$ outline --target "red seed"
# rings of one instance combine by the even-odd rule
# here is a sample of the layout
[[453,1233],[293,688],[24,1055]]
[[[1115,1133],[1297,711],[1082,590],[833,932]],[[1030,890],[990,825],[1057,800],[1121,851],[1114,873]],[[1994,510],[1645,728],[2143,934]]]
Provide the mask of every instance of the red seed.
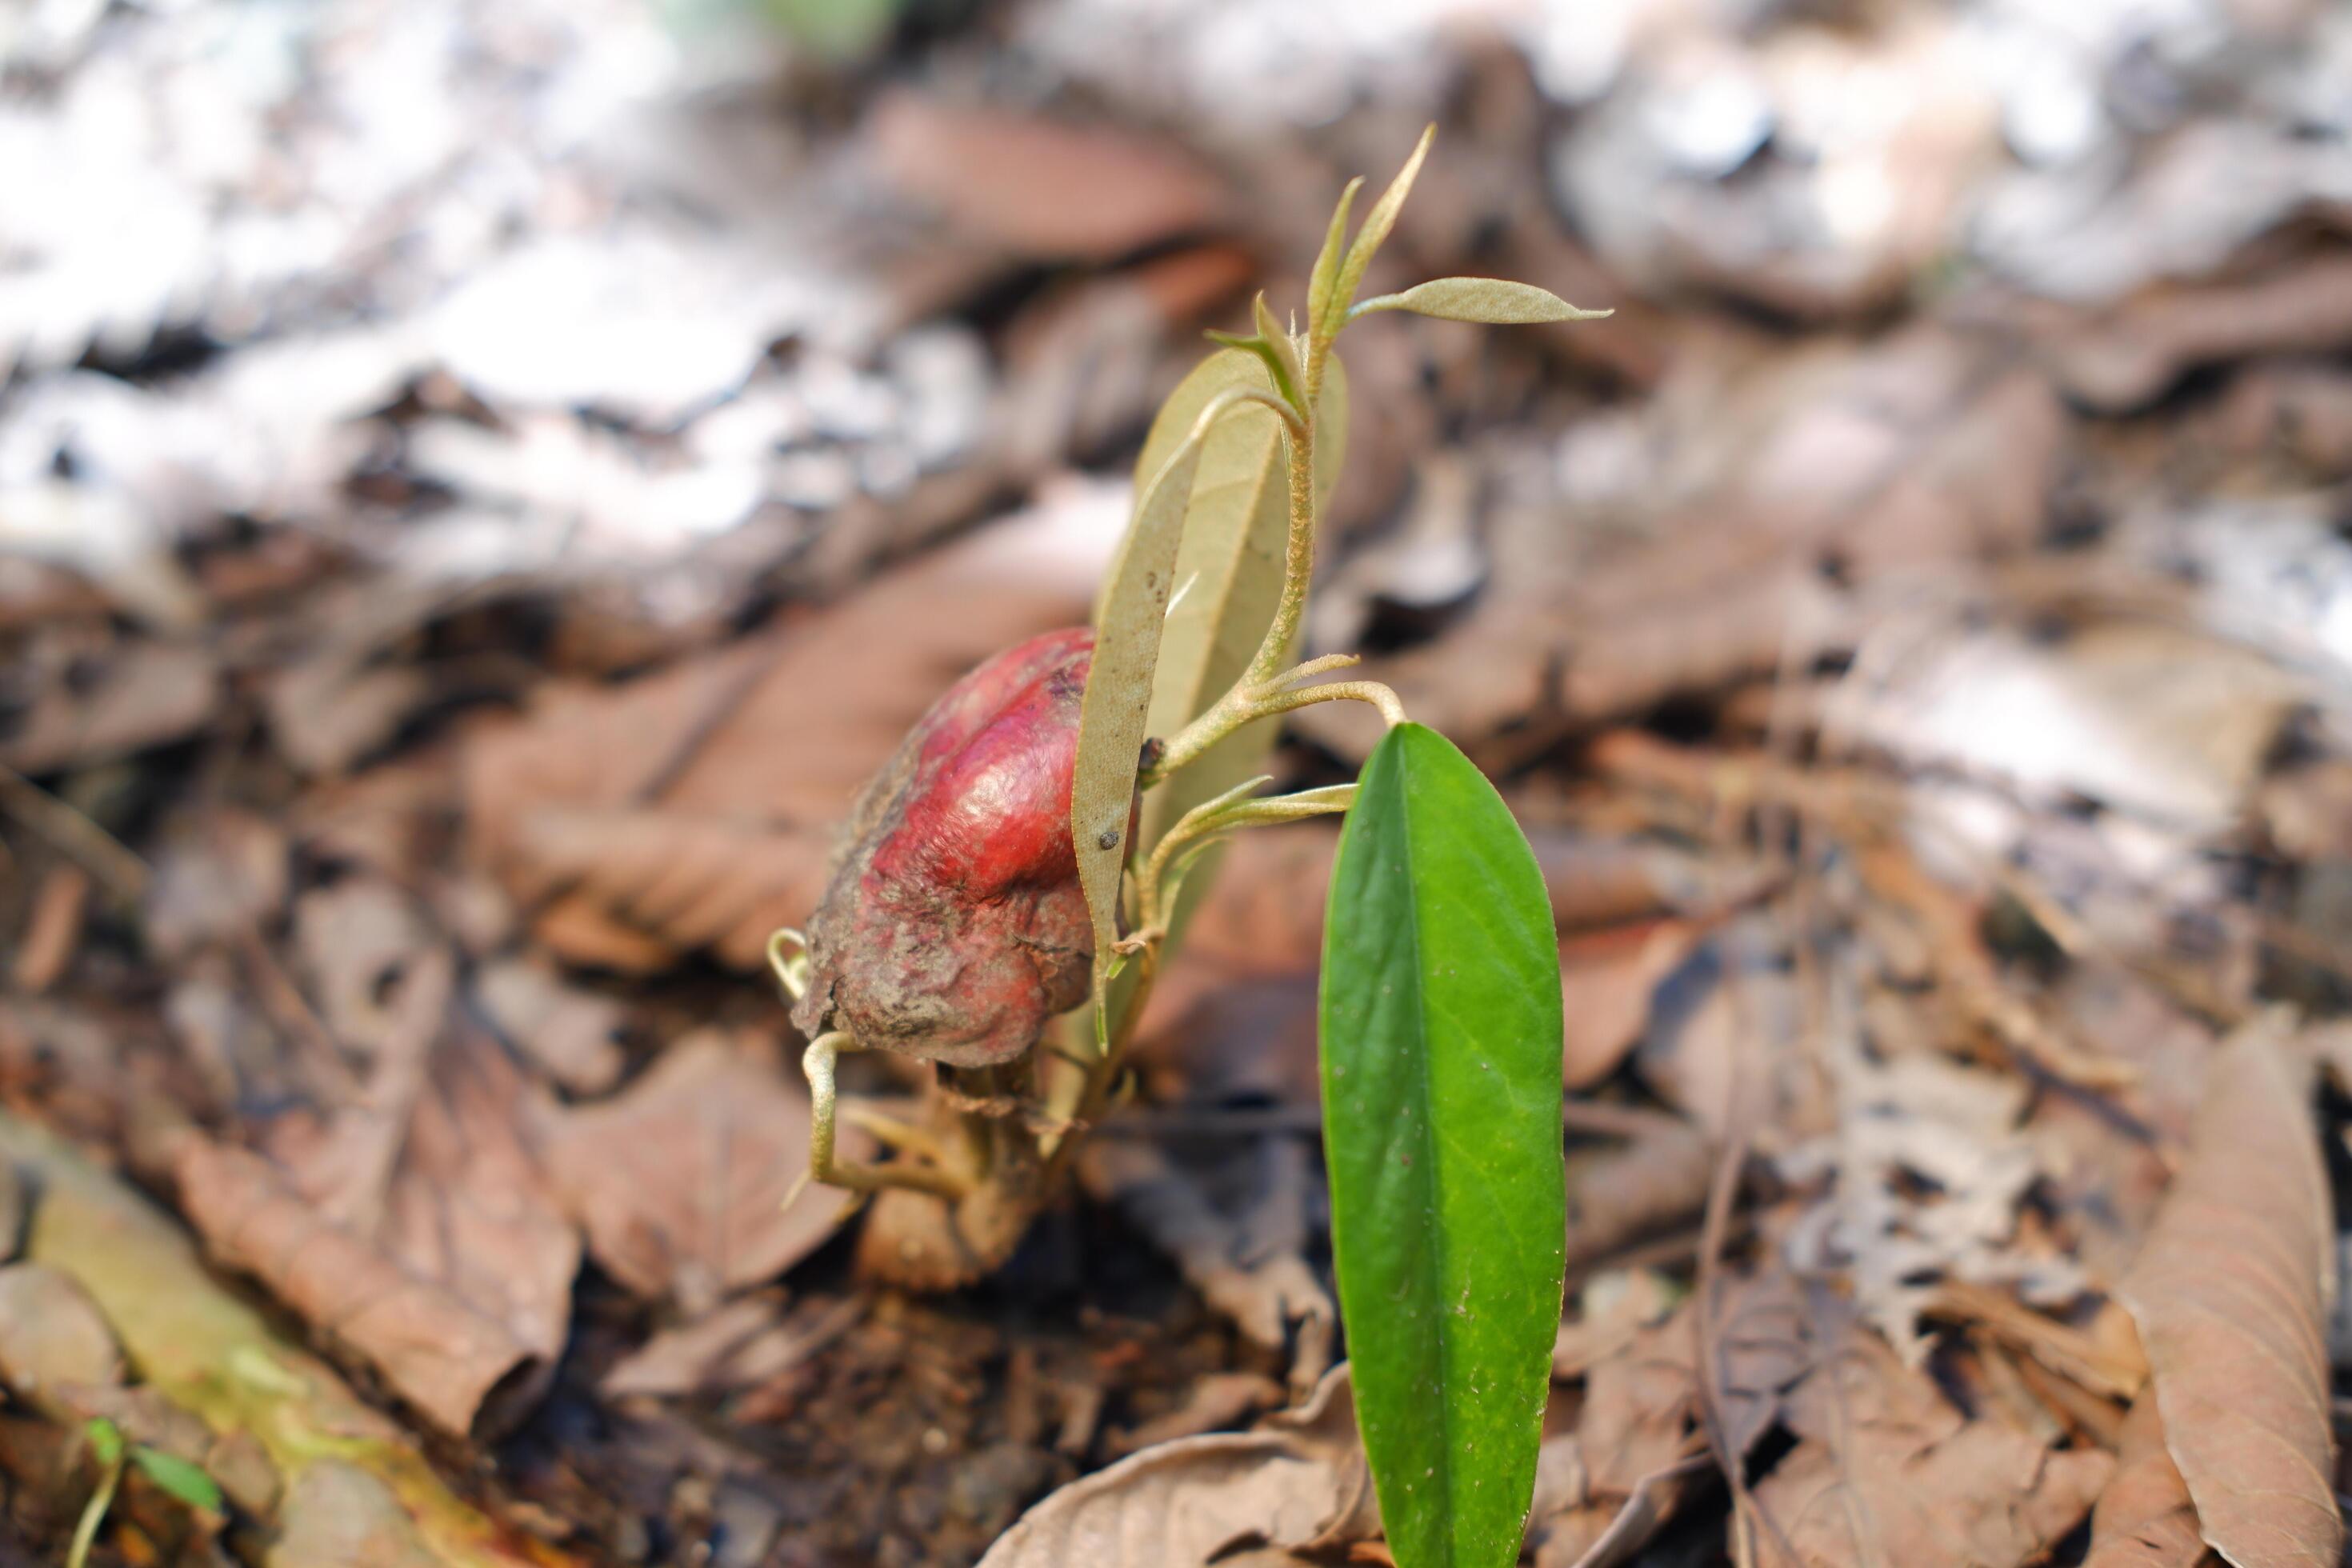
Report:
[[1047,633],[998,655],[963,678],[933,705],[860,798],[810,931],[811,986],[793,1016],[804,1033],[845,1027],[864,1045],[961,1066],[987,1066],[1016,1058],[1035,1041],[1046,1018],[1077,1005],[1088,993],[1092,936],[1070,837],[1069,817],[1079,710],[1095,638],[1089,628]]

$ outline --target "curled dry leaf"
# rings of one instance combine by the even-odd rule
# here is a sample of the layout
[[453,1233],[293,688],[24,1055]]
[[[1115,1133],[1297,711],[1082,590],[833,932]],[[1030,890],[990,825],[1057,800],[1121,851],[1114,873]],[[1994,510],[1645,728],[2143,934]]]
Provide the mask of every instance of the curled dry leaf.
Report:
[[2111,413],[2133,410],[2156,399],[2189,370],[2217,361],[2284,351],[2311,352],[2352,342],[2352,262],[2332,258],[2310,262],[2257,280],[2147,292],[2122,305],[2055,345],[2056,370],[2071,396],[2094,410]]
[[987,1552],[981,1568],[1060,1568],[1082,1563],[1092,1568],[1194,1568],[1251,1547],[1308,1550],[1340,1547],[1378,1534],[1377,1506],[1358,1436],[1345,1365],[1328,1373],[1306,1406],[1271,1417],[1252,1432],[1186,1438],[1150,1448],[1060,1489],[1032,1509]]
[[1642,1236],[1680,1221],[1695,1219],[1705,1202],[1715,1163],[1713,1147],[1704,1130],[1691,1123],[1662,1118],[1653,1131],[1645,1131],[1622,1147],[1570,1166],[1566,1258],[1571,1274]]
[[1760,1563],[1821,1568],[1896,1563],[1906,1568],[1973,1568],[2029,1563],[2048,1551],[2085,1516],[2114,1466],[2104,1451],[2057,1449],[1992,1417],[1969,1420],[1929,1376],[1906,1369],[1884,1340],[1850,1321],[1828,1337],[1821,1361],[1788,1394],[1783,1421],[1801,1440],[1755,1489],[1756,1502],[1769,1526],[1759,1532]]
[[446,1030],[453,982],[446,953],[425,956],[396,994],[395,1020],[363,1100],[317,1129],[292,1121],[274,1131],[271,1159],[195,1137],[176,1161],[182,1197],[192,1221],[224,1263],[256,1276],[299,1314],[378,1366],[399,1393],[447,1432],[495,1431],[522,1413],[540,1390],[564,1342],[580,1244],[558,1211],[530,1136],[542,1100],[495,1042],[477,1033]]
[[[772,1043],[702,1031],[677,1043],[639,1079],[612,1101],[555,1112],[544,1144],[550,1175],[565,1206],[586,1232],[591,1255],[625,1286],[644,1296],[676,1298],[689,1312],[706,1310],[731,1290],[772,1278],[822,1244],[844,1217],[838,1197],[822,1189],[804,1193],[788,1209],[783,1202],[808,1164],[809,1102],[796,1078],[788,1078]],[[846,1123],[842,1128],[843,1156],[863,1160],[872,1153],[866,1138]]]
[[983,658],[1028,636],[1082,619],[1123,519],[1123,491],[1070,491],[881,574],[844,601],[721,651],[619,687],[576,686],[542,692],[530,714],[477,735],[463,760],[471,847],[523,902],[541,905],[539,931],[568,957],[655,968],[680,951],[709,945],[738,967],[754,967],[772,930],[805,921],[823,889],[833,827],[933,698]]
[[625,1061],[614,1036],[625,1013],[619,1002],[567,984],[551,965],[521,958],[506,958],[484,965],[475,979],[476,995],[496,1028],[525,1056],[564,1089],[589,1095],[608,1090],[619,1079]]
[[80,1284],[69,1275],[37,1261],[0,1267],[0,1380],[15,1397],[51,1409],[61,1388],[75,1384],[107,1385],[120,1381],[122,1370],[121,1349],[102,1313]]
[[2167,1447],[2162,1422],[2153,1393],[2145,1393],[2134,1405],[2122,1427],[2116,1470],[2094,1510],[2089,1552],[2083,1568],[2193,1568],[2206,1558],[2207,1550],[2186,1485]]
[[2205,1540],[2238,1568],[2336,1563],[2344,1545],[2344,1527],[2336,1498],[2329,1367],[2325,1328],[2334,1271],[2329,1191],[2306,1106],[2307,1079],[2295,1068],[2277,1022],[2264,1019],[2242,1028],[2214,1058],[2184,1163],[2120,1296],[2135,1316],[2147,1356],[2167,1445],[2194,1500]]

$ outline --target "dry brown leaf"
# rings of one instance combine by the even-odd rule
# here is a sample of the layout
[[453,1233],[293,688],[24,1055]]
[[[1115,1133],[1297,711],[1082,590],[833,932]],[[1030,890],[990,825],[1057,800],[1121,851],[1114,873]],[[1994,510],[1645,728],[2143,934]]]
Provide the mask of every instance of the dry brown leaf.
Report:
[[363,1099],[322,1127],[289,1121],[272,1131],[272,1159],[194,1137],[175,1165],[184,1207],[219,1259],[258,1279],[305,1319],[376,1365],[394,1388],[436,1425],[452,1433],[495,1432],[521,1415],[541,1390],[565,1340],[580,1243],[557,1211],[528,1131],[537,1095],[494,1042],[478,1034],[445,1032],[453,983],[446,954],[425,956],[397,989],[393,1023]]
[[523,719],[477,734],[464,757],[466,802],[473,848],[526,903],[567,895],[542,912],[539,933],[569,957],[650,966],[676,951],[709,944],[737,966],[754,966],[772,928],[805,920],[822,887],[832,827],[937,693],[983,658],[1034,633],[1085,620],[1096,579],[1116,540],[1121,513],[1085,499],[1047,502],[886,572],[841,603],[711,655],[620,687],[544,687]]
[[1251,1546],[1304,1550],[1340,1546],[1377,1534],[1377,1507],[1356,1430],[1345,1365],[1332,1369],[1304,1407],[1272,1416],[1253,1432],[1188,1438],[1150,1448],[1063,1488],[1032,1509],[986,1553],[981,1568],[1194,1568]]
[[83,921],[92,884],[89,874],[78,866],[64,862],[51,868],[36,891],[15,956],[12,977],[18,991],[37,995],[52,985],[69,965],[79,944]]
[[868,1307],[863,1297],[811,1298],[787,1316],[781,1311],[779,1291],[738,1298],[697,1319],[664,1329],[613,1366],[597,1385],[607,1397],[685,1394],[706,1389],[736,1390],[759,1387],[783,1376],[856,1325]]
[[625,1064],[615,1035],[625,1010],[614,1000],[566,984],[551,965],[522,958],[508,958],[484,964],[474,979],[477,997],[492,1024],[516,1048],[562,1088],[578,1094],[602,1093],[616,1084]]
[[1664,1321],[1638,1330],[1621,1352],[1600,1362],[1588,1375],[1586,1398],[1578,1426],[1580,1444],[1595,1494],[1616,1498],[1628,1497],[1644,1478],[1682,1459],[1698,1411],[1697,1352],[1694,1304],[1687,1298]]
[[2337,1563],[2345,1531],[2335,1493],[2330,1374],[2325,1328],[2335,1266],[2329,1191],[2307,1105],[2307,1067],[2291,1056],[2275,1019],[2243,1027],[2214,1058],[2185,1162],[2120,1296],[2137,1322],[2168,1447],[2195,1502],[2206,1541],[2238,1568]]
[[[1610,427],[1608,452],[1572,442],[1561,458],[1571,515],[1587,527],[1563,526],[1559,498],[1516,499],[1496,509],[1487,586],[1472,614],[1435,640],[1366,665],[1365,673],[1393,685],[1412,714],[1473,745],[1509,721],[1532,716],[1581,725],[1641,712],[1676,694],[1711,691],[1851,647],[1863,625],[1853,595],[1820,570],[1831,559],[1864,579],[1878,571],[2013,552],[2037,537],[2064,447],[2066,417],[2041,374],[1939,328],[1918,328],[1862,348],[1841,342],[1727,368],[1722,353],[1691,353],[1682,381],[1663,390],[1643,425]],[[1353,752],[1375,735],[1350,718],[1310,710],[1298,721],[1319,738]],[[1589,542],[1612,532],[1641,541],[1612,552]],[[1673,469],[1659,468],[1652,453],[1672,454]]]
[[[1139,1139],[1104,1138],[1088,1141],[1078,1156],[1079,1177],[1097,1202],[1117,1205],[1179,1268],[1212,1307],[1229,1317],[1250,1342],[1279,1353],[1297,1340],[1291,1368],[1294,1397],[1315,1386],[1328,1367],[1338,1316],[1336,1307],[1306,1255],[1309,1191],[1315,1178],[1296,1139],[1261,1139],[1246,1161],[1228,1155],[1204,1178],[1188,1172],[1154,1143]],[[1207,1181],[1220,1174],[1244,1192],[1238,1214],[1229,1214],[1215,1202]]]
[[365,1056],[378,1052],[395,1026],[394,1007],[402,993],[401,978],[410,966],[436,949],[436,939],[421,911],[403,889],[382,878],[361,876],[311,889],[295,901],[293,940],[308,972],[324,1020],[340,1046]]
[[1563,1082],[1571,1090],[1587,1089],[1611,1076],[1640,1037],[1649,1017],[1652,995],[1659,983],[1687,957],[1700,933],[1690,922],[1665,921],[1643,927],[1598,932],[1562,942],[1559,949],[1566,1035]]
[[1703,1130],[1691,1123],[1662,1120],[1655,1128],[1623,1146],[1590,1160],[1570,1163],[1566,1250],[1570,1274],[1647,1233],[1697,1215],[1706,1198],[1715,1163],[1713,1146]]
[[2189,1490],[2170,1456],[2153,1393],[2138,1398],[2124,1422],[2116,1470],[2094,1510],[2090,1547],[2083,1568],[2194,1568],[2208,1556]]
[[219,807],[173,824],[152,862],[153,872],[142,903],[146,941],[165,960],[177,961],[202,947],[231,941],[277,916],[288,893],[288,840],[283,828],[255,813],[233,807]]
[[[49,670],[35,660],[23,661],[21,676],[38,684],[33,689],[14,694],[21,708],[0,722],[0,765],[34,775],[103,762],[191,735],[213,716],[220,695],[220,668],[214,654],[201,647],[140,640],[125,643],[103,662]],[[9,706],[8,694],[0,690],[0,710]]]
[[[549,1171],[563,1203],[586,1233],[591,1255],[621,1283],[643,1296],[676,1298],[690,1313],[706,1310],[730,1291],[772,1279],[823,1243],[845,1218],[838,1195],[825,1189],[805,1190],[788,1209],[784,1202],[807,1167],[810,1110],[806,1091],[787,1073],[772,1041],[703,1030],[677,1042],[639,1079],[609,1102],[556,1112],[544,1145]],[[853,1126],[843,1126],[841,1153],[851,1160],[870,1158],[870,1143]]]
[[1787,1396],[1784,1420],[1801,1441],[1754,1489],[1759,1509],[1769,1523],[1759,1533],[1759,1562],[1822,1568],[1885,1563],[1911,1568],[1981,1568],[2025,1563],[2048,1551],[2083,1519],[2114,1467],[2105,1452],[2056,1449],[1994,1419],[1969,1420],[1926,1374],[1906,1370],[1884,1340],[1850,1322],[1830,1342],[1825,1358]]
[[2334,258],[2315,260],[2254,281],[2148,290],[2056,342],[2053,362],[2069,395],[2090,408],[2107,413],[2128,411],[2152,402],[2191,368],[2218,361],[2280,351],[2315,352],[2352,342],[2352,261]]
[[1078,126],[996,110],[952,106],[903,89],[884,94],[873,110],[867,132],[885,178],[906,195],[945,213],[955,227],[1032,258],[1110,260],[1155,242],[1200,229],[1220,214],[1225,197],[1221,183],[1171,146],[1105,124]]
[[0,1267],[0,1381],[15,1397],[53,1410],[61,1390],[71,1384],[109,1385],[121,1381],[121,1349],[100,1309],[74,1277],[35,1261]]

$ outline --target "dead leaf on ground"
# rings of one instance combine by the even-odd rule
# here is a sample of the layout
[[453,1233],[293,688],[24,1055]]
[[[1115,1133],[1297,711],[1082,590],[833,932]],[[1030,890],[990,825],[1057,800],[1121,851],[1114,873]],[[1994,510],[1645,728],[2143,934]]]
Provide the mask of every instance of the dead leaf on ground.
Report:
[[1192,1437],[1150,1448],[1065,1487],[1032,1509],[986,1553],[981,1568],[1061,1568],[1079,1563],[1107,1568],[1194,1568],[1252,1546],[1307,1551],[1337,1548],[1377,1535],[1377,1506],[1355,1426],[1351,1394],[1344,1363],[1329,1372],[1306,1406],[1270,1417],[1253,1432]]
[[[1295,1342],[1291,1370],[1294,1397],[1315,1386],[1329,1366],[1338,1310],[1307,1256],[1310,1199],[1317,1180],[1306,1151],[1296,1138],[1259,1138],[1243,1160],[1229,1152],[1214,1168],[1198,1173],[1180,1164],[1156,1144],[1141,1138],[1103,1137],[1083,1145],[1078,1157],[1079,1177],[1095,1201],[1116,1205],[1166,1254],[1213,1308],[1230,1318],[1250,1342],[1279,1353]],[[1215,1201],[1227,1197],[1235,1212]]]
[[2276,1019],[2245,1026],[2214,1058],[2184,1163],[2121,1296],[2137,1321],[2151,1367],[2166,1443],[2196,1503],[2205,1539],[2239,1568],[2291,1563],[2335,1564],[2344,1546],[2344,1526],[2336,1496],[2330,1373],[2325,1329],[2336,1268],[2327,1179],[2312,1136],[2305,1058],[2294,1055]]
[[1693,1123],[1661,1117],[1654,1127],[1622,1147],[1570,1165],[1566,1250],[1570,1274],[1645,1235],[1682,1221],[1695,1221],[1705,1201],[1715,1163],[1714,1147],[1704,1130]]
[[37,1262],[21,1262],[0,1268],[0,1380],[16,1398],[52,1408],[61,1391],[71,1384],[107,1385],[120,1382],[123,1371],[121,1347],[97,1304],[73,1277]]
[[2256,280],[2148,290],[2057,341],[2053,355],[2056,371],[2070,395],[2090,408],[2107,413],[2128,412],[2153,401],[2190,370],[2214,362],[2267,353],[2323,351],[2352,342],[2352,261],[2331,258],[2312,261]]
[[625,1063],[615,1036],[626,1010],[613,999],[566,983],[551,965],[526,958],[506,958],[484,964],[475,977],[476,994],[491,1023],[515,1047],[563,1089],[588,1096],[608,1090],[617,1082]]
[[[548,1170],[561,1199],[586,1233],[591,1256],[620,1282],[641,1296],[674,1298],[691,1313],[708,1310],[730,1291],[772,1279],[823,1243],[845,1218],[840,1194],[824,1188],[808,1188],[787,1208],[784,1201],[807,1168],[810,1109],[807,1095],[770,1041],[703,1030],[676,1043],[637,1080],[612,1100],[553,1112],[545,1142]],[[846,1123],[841,1128],[841,1154],[855,1161],[871,1158],[870,1142]]]
[[1204,226],[1220,214],[1225,198],[1222,184],[1171,145],[1106,124],[1073,125],[991,108],[961,108],[904,89],[885,94],[874,108],[866,132],[886,180],[904,195],[943,212],[957,228],[1032,258],[1108,260]]
[[1566,1034],[1563,1081],[1570,1090],[1587,1089],[1611,1076],[1641,1037],[1657,984],[1685,960],[1700,935],[1689,922],[1668,921],[1630,929],[1603,931],[1561,942],[1559,950]]
[[185,737],[212,719],[220,697],[220,669],[214,654],[202,647],[141,640],[123,643],[107,655],[55,665],[38,655],[20,659],[5,687],[0,687],[0,764],[30,776],[111,760]]
[[288,893],[288,840],[283,828],[253,812],[222,805],[173,825],[152,861],[153,872],[143,903],[145,936],[159,956],[175,962],[203,947],[234,940],[276,916]]
[[805,921],[822,888],[834,826],[936,694],[984,658],[1032,634],[1085,620],[1097,578],[1125,519],[1119,493],[1090,490],[1049,500],[879,575],[844,601],[730,647],[620,687],[542,687],[530,713],[476,735],[464,756],[466,805],[473,849],[524,903],[544,903],[539,933],[568,957],[654,968],[678,951],[711,944],[730,964],[754,967],[772,929]]
[[2208,1555],[2189,1491],[2168,1451],[2155,1394],[2147,1392],[2133,1405],[2122,1429],[2116,1468],[2093,1511],[2091,1542],[2083,1568],[2196,1568]]
[[811,1298],[788,1313],[782,1311],[780,1290],[737,1298],[700,1317],[663,1329],[613,1366],[597,1385],[609,1397],[678,1395],[710,1390],[735,1391],[758,1387],[782,1377],[856,1325],[868,1308],[865,1297]]
[[271,1130],[270,1158],[193,1136],[176,1161],[182,1203],[217,1258],[254,1276],[308,1321],[373,1363],[402,1395],[446,1432],[497,1431],[520,1415],[543,1386],[567,1336],[579,1242],[556,1208],[530,1135],[537,1092],[490,1038],[447,1026],[452,988],[449,959],[438,952],[419,962],[396,990],[394,1022],[362,1100],[323,1124],[289,1121]]
[[2112,1457],[2096,1450],[2056,1449],[1993,1418],[1969,1419],[1926,1373],[1906,1370],[1886,1342],[1850,1321],[1827,1339],[1824,1359],[1787,1395],[1784,1421],[1800,1441],[1754,1489],[1759,1508],[1769,1523],[1759,1534],[1759,1562],[1819,1568],[1895,1563],[1906,1568],[1964,1568],[2024,1563],[2047,1552],[2084,1517],[2114,1467]]
[[89,875],[77,865],[62,863],[53,866],[42,879],[35,895],[16,952],[12,975],[16,989],[29,995],[47,990],[68,969],[80,942],[83,921],[92,884]]
[[424,955],[436,950],[436,937],[422,913],[404,889],[381,878],[360,875],[312,889],[296,900],[292,934],[318,998],[320,1014],[340,1047],[365,1057],[377,1053],[395,1026],[394,1004],[400,999],[402,975]]

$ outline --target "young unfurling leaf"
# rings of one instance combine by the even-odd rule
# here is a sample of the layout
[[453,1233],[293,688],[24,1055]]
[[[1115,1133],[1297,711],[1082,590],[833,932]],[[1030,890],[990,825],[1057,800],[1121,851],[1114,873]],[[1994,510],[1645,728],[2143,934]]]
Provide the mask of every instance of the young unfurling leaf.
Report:
[[1434,123],[1426,128],[1402,169],[1375,204],[1347,252],[1324,306],[1324,313],[1313,323],[1317,337],[1328,340],[1345,323],[1345,314],[1373,257],[1389,236],[1434,138]]
[[1401,310],[1441,319],[1492,324],[1518,324],[1592,320],[1610,316],[1612,310],[1580,309],[1534,285],[1501,279],[1459,277],[1435,279],[1395,294],[1381,296],[1354,305],[1349,312],[1350,318],[1377,311]]

